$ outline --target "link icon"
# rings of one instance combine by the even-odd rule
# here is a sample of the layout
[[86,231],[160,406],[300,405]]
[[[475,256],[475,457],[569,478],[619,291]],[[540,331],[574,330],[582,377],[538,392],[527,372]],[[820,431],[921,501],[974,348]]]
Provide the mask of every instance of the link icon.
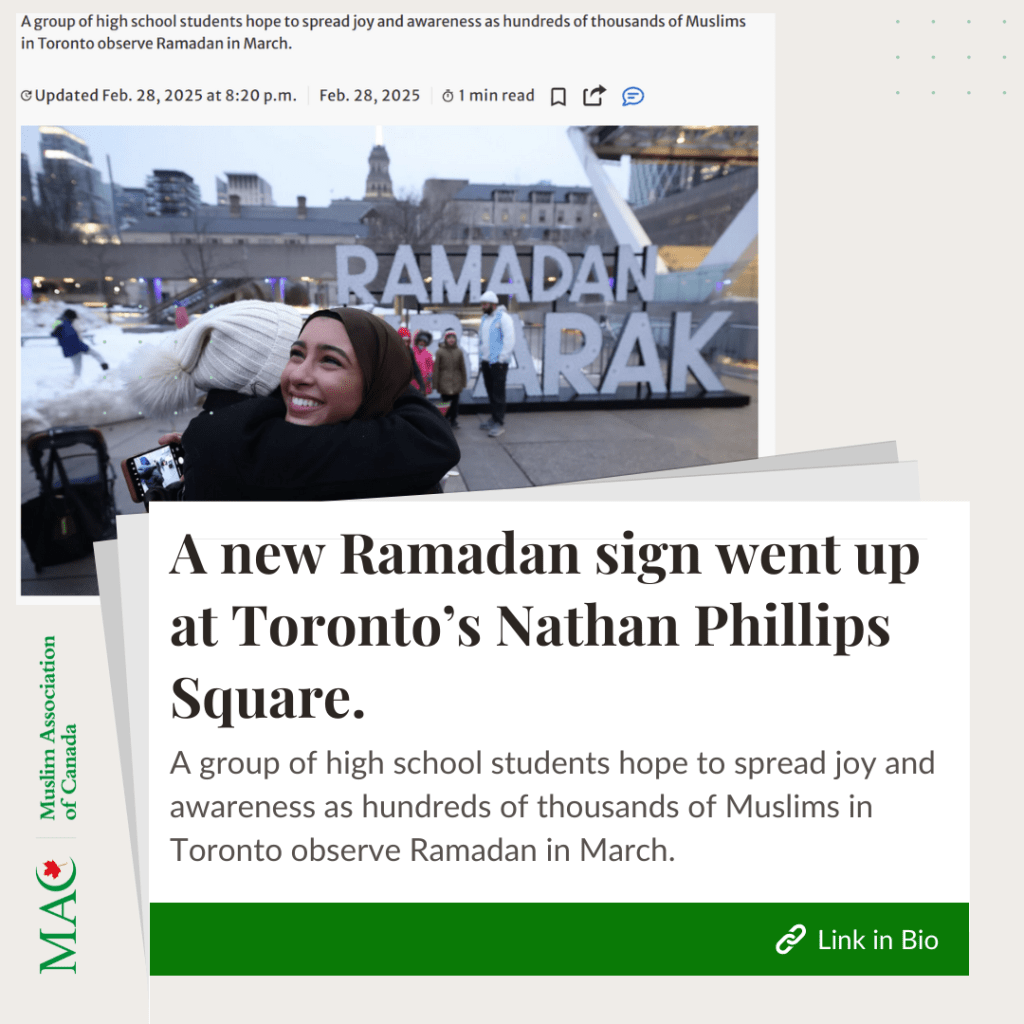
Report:
[[776,952],[783,955],[786,954],[806,936],[806,928],[801,924],[795,924],[791,929],[780,938],[776,944]]

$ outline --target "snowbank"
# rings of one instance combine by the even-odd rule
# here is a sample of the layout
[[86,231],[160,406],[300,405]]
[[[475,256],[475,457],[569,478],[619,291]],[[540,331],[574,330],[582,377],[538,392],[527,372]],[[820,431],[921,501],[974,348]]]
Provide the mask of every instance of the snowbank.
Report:
[[[141,411],[131,407],[124,389],[120,369],[142,345],[154,343],[165,336],[159,333],[132,333],[131,328],[107,323],[104,311],[81,306],[50,303],[22,307],[20,365],[22,423],[22,441],[34,432],[62,425],[98,426],[140,417]],[[98,360],[83,354],[81,376],[76,382],[71,360],[64,357],[57,341],[48,334],[65,308],[74,308],[79,315],[74,327],[87,344],[96,350],[109,368],[103,371]]]

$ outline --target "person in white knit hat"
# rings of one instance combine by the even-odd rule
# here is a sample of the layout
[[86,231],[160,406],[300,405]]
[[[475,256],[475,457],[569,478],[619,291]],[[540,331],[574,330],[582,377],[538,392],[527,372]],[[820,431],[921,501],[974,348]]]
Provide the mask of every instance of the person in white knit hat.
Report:
[[128,393],[141,411],[152,418],[164,418],[172,413],[194,407],[200,391],[224,390],[254,396],[265,396],[277,387],[288,356],[289,348],[301,329],[303,316],[289,306],[255,300],[246,300],[217,307],[195,319],[164,342],[143,347],[126,370]]

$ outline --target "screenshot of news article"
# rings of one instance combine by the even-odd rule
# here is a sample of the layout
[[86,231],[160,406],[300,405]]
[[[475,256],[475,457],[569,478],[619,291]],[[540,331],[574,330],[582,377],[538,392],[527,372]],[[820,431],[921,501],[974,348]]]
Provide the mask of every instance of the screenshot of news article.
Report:
[[[55,978],[92,1018],[215,1021],[230,1009],[255,1021],[338,1010],[396,1020],[415,1012],[505,1021],[573,1005],[596,1020],[675,1013],[681,1002],[731,1021],[786,1004],[799,1021],[842,993],[837,1019],[888,1018],[910,998],[934,1020],[960,1019],[972,1003],[971,910],[971,531],[979,477],[959,486],[949,421],[926,366],[907,374],[906,276],[928,309],[952,302],[956,314],[928,324],[934,358],[950,363],[965,305],[910,258],[916,135],[933,131],[935,114],[906,102],[931,20],[872,10],[857,29],[823,13],[834,62],[815,55],[823,37],[787,2],[783,13],[394,11],[38,12],[14,15],[18,168],[16,443],[10,445],[10,595],[21,686],[5,738],[13,767],[11,877],[23,878],[8,931],[19,1013]],[[858,115],[890,141],[887,170],[867,168]],[[864,49],[905,77],[862,93]],[[885,225],[887,271],[865,263],[867,224]],[[994,15],[972,57],[1008,51]],[[939,58],[958,42],[944,21],[934,31]]]
[[[58,51],[69,82],[98,57],[121,84],[84,89],[36,87],[21,93],[21,594],[26,597],[96,595],[92,542],[116,536],[116,514],[144,513],[153,500],[311,500],[518,488],[747,460],[770,451],[773,401],[760,382],[772,359],[771,327],[762,337],[759,261],[763,217],[772,210],[772,19],[735,19],[705,37],[676,17],[606,20],[590,16],[417,18],[344,15],[325,17],[95,16],[23,18],[19,57],[28,69]],[[391,355],[401,366],[377,368],[352,323],[316,318],[313,333],[356,331],[355,368],[366,395],[347,434],[316,384],[290,378],[291,347],[310,314],[339,306],[390,325],[403,341]],[[491,86],[473,80],[472,63],[427,69],[416,58],[426,38],[472,49],[493,36],[528,42],[530,61],[514,60]],[[660,59],[640,77],[618,61],[569,76],[560,58],[569,39],[594,39],[594,53],[618,54],[614,39],[671,28],[654,46]],[[732,69],[727,82],[680,117],[671,66],[686,38],[696,74]],[[275,433],[275,419],[317,428],[254,447],[244,464],[212,465],[210,450],[238,450],[231,433],[254,428]],[[384,69],[319,65],[314,55],[381,40],[393,58]],[[355,466],[351,452],[386,435],[391,465]],[[309,440],[327,434],[333,468],[308,464]],[[404,365],[411,362],[414,400],[395,399]]]

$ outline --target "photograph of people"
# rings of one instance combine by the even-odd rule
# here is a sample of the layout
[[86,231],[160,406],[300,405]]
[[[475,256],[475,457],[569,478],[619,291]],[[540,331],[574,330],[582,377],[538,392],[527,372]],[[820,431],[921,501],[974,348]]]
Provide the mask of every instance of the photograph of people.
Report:
[[[759,340],[759,130],[756,125],[270,126],[67,125],[22,125],[20,394],[22,535],[20,593],[27,598],[96,596],[98,584],[91,550],[46,566],[33,561],[27,539],[51,531],[37,507],[56,508],[32,456],[49,432],[66,430],[69,443],[86,427],[102,447],[91,470],[67,463],[72,488],[103,476],[110,516],[144,513],[153,500],[300,500],[519,489],[748,460],[758,456],[761,418],[770,418],[774,394],[762,386]],[[157,439],[182,435],[184,481],[163,465],[163,489],[140,477],[144,502],[115,469],[128,459],[157,461]],[[365,402],[341,416],[319,390],[342,374],[362,373],[365,395],[391,394],[393,366],[405,380],[372,417]],[[349,341],[317,362],[318,339],[289,355],[308,332],[344,332]],[[313,163],[293,159],[312,146],[321,158]],[[83,524],[73,524],[76,536],[101,539]]]
[[[414,372],[411,354],[395,329],[378,317],[354,307],[317,310],[305,319],[290,346],[278,345],[278,335],[292,327],[298,316],[282,305],[248,301],[223,306],[178,332],[164,350],[144,349],[130,385],[141,403],[177,402],[180,380],[227,385],[208,388],[203,408],[184,432],[160,436],[159,444],[181,443],[185,458],[182,488],[148,494],[149,500],[292,501],[376,497],[440,492],[439,482],[459,460],[460,452],[448,425],[432,404],[409,386]],[[277,386],[267,393],[273,371],[284,360]]]

